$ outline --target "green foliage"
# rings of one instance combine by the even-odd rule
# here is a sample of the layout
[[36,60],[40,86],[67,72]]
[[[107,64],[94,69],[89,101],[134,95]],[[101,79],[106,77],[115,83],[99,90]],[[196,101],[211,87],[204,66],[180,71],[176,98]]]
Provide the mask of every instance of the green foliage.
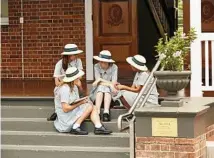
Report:
[[168,39],[167,35],[165,35],[165,40],[162,38],[160,38],[156,46],[155,47],[159,57],[161,57],[161,66],[164,67],[164,70],[175,71],[182,71],[184,61],[190,50],[190,46],[192,42],[196,39],[196,33],[194,29],[192,27],[186,36],[182,31],[183,30],[178,30],[178,31],[174,33],[174,36]]

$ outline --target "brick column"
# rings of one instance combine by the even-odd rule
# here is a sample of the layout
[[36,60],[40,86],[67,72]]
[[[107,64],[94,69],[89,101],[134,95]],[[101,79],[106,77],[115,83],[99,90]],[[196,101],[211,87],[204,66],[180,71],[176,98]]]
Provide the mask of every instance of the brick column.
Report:
[[[172,108],[170,113],[169,107],[159,107],[158,109],[152,108],[145,108],[137,110],[136,113],[137,118],[136,121],[136,158],[206,158],[206,143],[207,139],[208,139],[214,135],[214,119],[211,117],[214,116],[214,102],[211,107],[207,106],[204,106],[205,104],[201,104],[202,106],[198,105],[193,106],[192,111],[195,111],[194,114],[192,113],[185,113],[179,112],[179,108],[174,108],[175,114]],[[177,118],[178,124],[178,137],[170,137],[166,136],[158,137],[152,136],[152,123],[151,119],[154,117],[171,118]],[[191,109],[186,107],[186,112]],[[167,110],[166,114],[163,109]],[[195,110],[197,107],[198,111]]]
[[206,140],[210,137],[214,135],[214,125],[207,127],[207,132],[195,138],[179,138],[159,137],[140,137],[136,138],[136,157],[139,158],[162,158],[160,157],[167,158],[205,158],[206,156]]

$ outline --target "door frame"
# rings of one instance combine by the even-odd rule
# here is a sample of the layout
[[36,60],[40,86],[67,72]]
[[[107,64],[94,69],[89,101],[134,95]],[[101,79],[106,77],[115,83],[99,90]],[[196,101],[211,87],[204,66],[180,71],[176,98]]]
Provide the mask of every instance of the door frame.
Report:
[[93,10],[92,2],[94,0],[85,0],[85,46],[86,64],[86,81],[90,81],[94,80],[93,62],[93,54],[94,50],[93,45],[93,23],[92,18],[93,12],[92,8]]

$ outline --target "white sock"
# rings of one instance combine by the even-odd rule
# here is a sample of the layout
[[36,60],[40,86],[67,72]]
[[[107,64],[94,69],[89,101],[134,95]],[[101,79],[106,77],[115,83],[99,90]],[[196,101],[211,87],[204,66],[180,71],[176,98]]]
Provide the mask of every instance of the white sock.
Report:
[[109,109],[104,109],[104,112],[102,113],[106,113],[109,114]]
[[80,124],[75,123],[72,128],[75,129],[79,128],[80,126]]
[[101,128],[102,126],[102,124],[100,123],[96,124],[95,123],[95,128]]

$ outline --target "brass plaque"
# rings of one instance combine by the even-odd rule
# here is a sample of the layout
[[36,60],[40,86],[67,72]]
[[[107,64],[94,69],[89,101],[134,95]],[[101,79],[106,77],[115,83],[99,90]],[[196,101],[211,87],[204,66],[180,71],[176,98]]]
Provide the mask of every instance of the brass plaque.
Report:
[[152,136],[161,136],[172,137],[176,137],[178,136],[177,119],[178,118],[152,118]]

